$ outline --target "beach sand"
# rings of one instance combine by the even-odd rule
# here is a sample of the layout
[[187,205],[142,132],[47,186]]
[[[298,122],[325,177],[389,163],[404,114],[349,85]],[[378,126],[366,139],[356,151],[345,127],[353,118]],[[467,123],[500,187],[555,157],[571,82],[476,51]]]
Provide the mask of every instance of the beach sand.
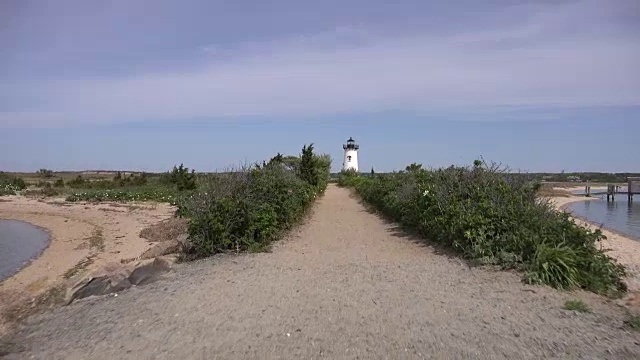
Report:
[[[601,229],[607,239],[601,241],[602,247],[606,250],[608,255],[616,259],[627,268],[627,284],[630,291],[640,291],[640,242],[629,237],[608,229]],[[582,196],[570,196],[566,197],[555,197],[551,198],[557,209],[567,211],[566,208],[570,203],[581,201],[602,201],[596,198],[589,198]],[[581,218],[573,217],[576,222],[580,225],[593,230],[600,228],[597,224],[591,223]]]
[[52,289],[57,282],[79,273],[88,272],[110,263],[119,262],[138,257],[148,249],[152,247],[154,243],[140,237],[140,230],[173,216],[175,209],[167,204],[144,203],[130,204],[105,203],[99,204],[75,203],[67,203],[62,199],[36,199],[19,196],[1,197],[0,206],[0,218],[26,221],[47,230],[50,236],[50,243],[43,253],[20,271],[0,283],[0,334],[6,332],[16,312],[16,306],[34,306],[34,299]]

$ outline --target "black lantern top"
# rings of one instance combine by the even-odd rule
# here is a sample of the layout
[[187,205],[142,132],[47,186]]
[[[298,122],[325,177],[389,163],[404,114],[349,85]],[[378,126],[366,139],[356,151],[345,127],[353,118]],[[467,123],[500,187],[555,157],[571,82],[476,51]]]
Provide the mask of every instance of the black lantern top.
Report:
[[350,137],[346,144],[343,145],[343,149],[345,150],[349,149],[350,150],[357,150],[359,149],[359,145],[356,144],[352,137]]

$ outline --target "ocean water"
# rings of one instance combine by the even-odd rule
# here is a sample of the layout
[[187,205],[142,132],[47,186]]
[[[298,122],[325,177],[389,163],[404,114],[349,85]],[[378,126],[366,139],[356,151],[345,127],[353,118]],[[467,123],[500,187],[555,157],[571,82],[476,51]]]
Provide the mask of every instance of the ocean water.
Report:
[[0,281],[10,277],[26,265],[33,258],[39,256],[49,243],[49,236],[47,232],[37,227],[25,222],[14,220],[0,220]]
[[570,204],[568,209],[574,214],[598,225],[602,225],[605,227],[630,236],[640,241],[640,195],[635,195],[633,203],[628,202],[627,194],[617,194],[614,202],[606,202],[606,196],[599,196],[599,200],[582,201]]

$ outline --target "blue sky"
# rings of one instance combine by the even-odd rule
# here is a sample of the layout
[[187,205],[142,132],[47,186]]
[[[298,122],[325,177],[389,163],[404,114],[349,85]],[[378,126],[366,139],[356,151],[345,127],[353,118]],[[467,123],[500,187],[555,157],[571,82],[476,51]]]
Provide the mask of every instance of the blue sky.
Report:
[[469,163],[480,155],[528,171],[640,171],[636,156],[640,131],[640,5],[636,0],[506,1],[385,1],[381,0],[303,1],[62,1],[55,2],[7,0],[0,7],[0,170],[31,171],[43,167],[58,169],[118,168],[162,171],[179,162],[205,172],[248,161],[260,161],[278,152],[297,153],[304,143],[314,142],[318,150],[334,156],[334,170],[340,166],[342,143],[351,135],[361,144],[360,163],[362,169],[394,170],[414,161],[433,167]]

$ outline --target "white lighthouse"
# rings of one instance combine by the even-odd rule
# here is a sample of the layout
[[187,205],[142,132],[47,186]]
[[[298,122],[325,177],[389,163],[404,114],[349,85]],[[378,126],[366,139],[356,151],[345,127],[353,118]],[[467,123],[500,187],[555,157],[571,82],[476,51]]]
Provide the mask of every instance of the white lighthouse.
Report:
[[346,144],[343,145],[344,152],[343,169],[345,171],[349,170],[353,170],[357,173],[359,171],[358,164],[358,153],[359,145],[356,144],[354,140],[350,137]]

